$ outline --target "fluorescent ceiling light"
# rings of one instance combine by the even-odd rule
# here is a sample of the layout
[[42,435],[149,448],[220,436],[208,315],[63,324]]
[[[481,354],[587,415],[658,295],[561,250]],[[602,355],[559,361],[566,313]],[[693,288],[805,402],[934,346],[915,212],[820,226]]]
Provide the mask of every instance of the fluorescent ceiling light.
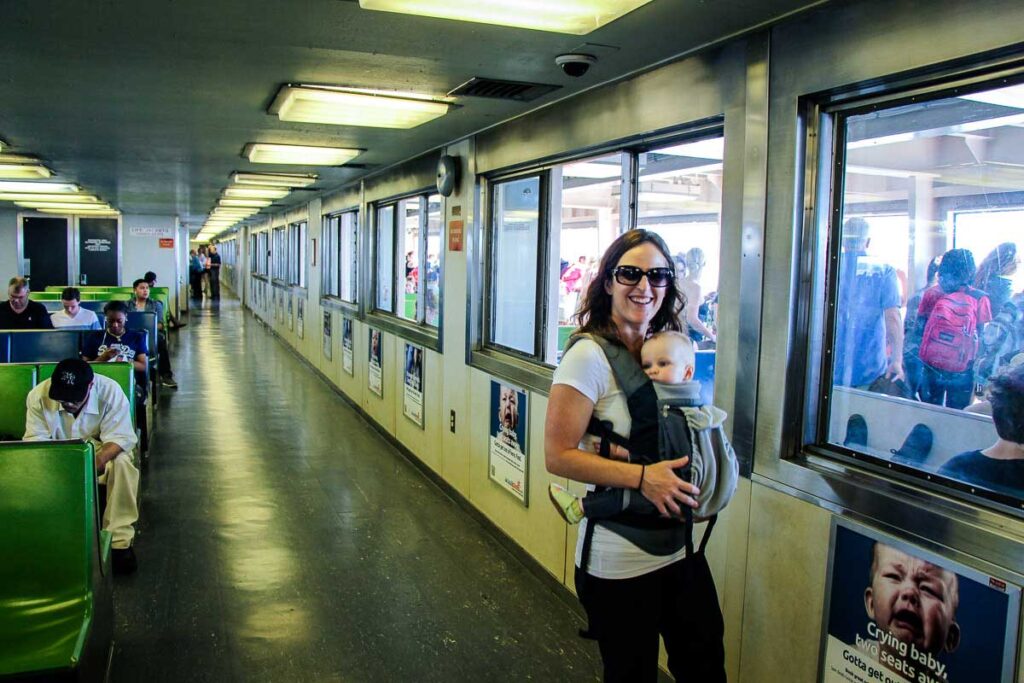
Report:
[[18,206],[28,208],[63,210],[73,211],[76,210],[112,210],[110,206],[104,203],[88,204],[72,203],[62,202],[18,201],[14,203]]
[[13,164],[6,164],[0,164],[0,178],[20,179],[41,178],[49,178],[51,174],[50,170],[41,165]]
[[80,208],[72,210],[67,209],[47,208],[37,208],[38,211],[44,213],[51,213],[64,215],[71,214],[85,216],[117,216],[121,213],[115,209],[89,208]]
[[257,143],[249,143],[242,154],[252,163],[287,164],[324,166],[336,166],[344,164],[362,153],[363,149]]
[[224,190],[224,196],[230,198],[245,198],[268,199],[274,200],[283,198],[290,193],[290,188],[270,187],[259,187],[255,186],[243,187],[229,187]]
[[305,187],[316,182],[318,176],[314,174],[286,174],[264,173],[249,173],[237,172],[232,175],[232,183],[240,185],[254,185],[284,187],[290,188]]
[[79,187],[73,184],[65,183],[41,182],[27,182],[5,181],[0,180],[0,192],[33,193],[41,193],[45,194],[54,193],[68,194],[77,193],[80,191]]
[[544,2],[517,0],[359,0],[361,8],[367,9],[521,28],[579,35],[587,34],[650,2],[650,0],[556,0]]
[[243,199],[223,198],[218,201],[220,206],[229,207],[241,207],[262,208],[270,206],[272,202],[271,200],[261,199]]
[[75,194],[45,194],[23,193],[6,193],[0,192],[0,201],[10,201],[15,202],[19,201],[30,202],[53,202],[95,204],[101,203],[99,199],[93,195]]
[[0,164],[31,164],[35,165],[39,164],[39,160],[37,158],[30,156],[14,154],[0,154]]
[[278,114],[281,121],[406,129],[415,127],[448,113],[451,103],[409,93],[398,93],[365,89],[287,85],[280,89],[270,111]]

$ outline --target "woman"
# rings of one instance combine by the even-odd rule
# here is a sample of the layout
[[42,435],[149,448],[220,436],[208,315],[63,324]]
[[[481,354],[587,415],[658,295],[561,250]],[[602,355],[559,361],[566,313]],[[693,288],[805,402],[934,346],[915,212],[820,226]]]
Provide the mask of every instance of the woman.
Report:
[[[681,549],[669,555],[651,555],[604,525],[593,528],[586,573],[580,570],[586,528],[581,526],[576,554],[576,586],[590,623],[590,631],[598,640],[607,681],[655,681],[658,675],[659,635],[664,637],[669,655],[669,668],[679,680],[724,681],[723,625],[709,571],[701,554],[699,567]],[[686,457],[644,466],[629,462],[627,450],[613,446],[610,460],[581,447],[591,416],[611,422],[615,433],[630,436],[631,443],[649,437],[650,424],[633,431],[629,409],[600,345],[586,338],[570,346],[554,375],[545,424],[546,469],[554,475],[596,485],[638,490],[666,517],[681,518],[683,506],[696,507],[696,488],[676,476],[672,469],[684,466]],[[581,332],[602,336],[626,348],[635,360],[646,337],[661,330],[682,331],[678,316],[683,304],[674,282],[674,267],[666,244],[654,233],[634,229],[615,240],[606,252],[580,306]],[[706,588],[688,591],[695,581]]]
[[689,328],[689,335],[694,341],[699,342],[707,340],[713,343],[717,340],[715,333],[704,324],[699,315],[699,310],[703,301],[701,286],[699,282],[703,269],[706,264],[704,253],[702,249],[695,247],[687,251],[684,260],[686,269],[685,276],[679,283],[679,288],[684,300],[683,317]]
[[1013,242],[1000,243],[992,252],[990,252],[978,267],[974,283],[975,287],[987,293],[990,300],[993,313],[998,314],[1005,303],[1010,302],[1012,291],[1012,282],[1011,277],[1016,271],[1018,267],[1017,248]]

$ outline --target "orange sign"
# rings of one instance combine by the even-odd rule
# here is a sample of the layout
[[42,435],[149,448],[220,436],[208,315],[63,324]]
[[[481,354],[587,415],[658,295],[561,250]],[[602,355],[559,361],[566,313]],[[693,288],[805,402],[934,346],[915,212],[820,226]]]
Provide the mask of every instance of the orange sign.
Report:
[[449,222],[448,235],[448,251],[459,252],[463,251],[463,244],[464,224],[462,220],[454,220]]
[[163,249],[174,249],[174,238],[159,238],[159,247]]

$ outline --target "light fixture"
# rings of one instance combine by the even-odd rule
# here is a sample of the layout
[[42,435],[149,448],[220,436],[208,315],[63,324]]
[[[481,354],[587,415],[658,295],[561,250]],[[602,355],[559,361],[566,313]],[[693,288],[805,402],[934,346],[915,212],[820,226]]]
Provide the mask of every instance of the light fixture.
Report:
[[271,200],[263,199],[243,199],[223,198],[218,201],[220,206],[231,207],[243,207],[262,208],[270,206],[273,202]]
[[120,215],[119,210],[108,208],[82,208],[74,209],[38,208],[37,211],[44,213],[49,213],[65,215],[70,214],[92,217],[115,217]]
[[29,164],[38,165],[39,161],[36,157],[14,154],[0,153],[0,164]]
[[0,201],[11,201],[15,202],[19,201],[30,202],[53,202],[95,204],[101,203],[99,199],[93,195],[77,194],[44,194],[22,193],[6,193],[0,192]]
[[286,164],[324,166],[336,166],[344,164],[362,153],[363,149],[258,143],[250,143],[244,148],[243,155],[252,163]]
[[224,190],[224,196],[231,198],[241,198],[272,199],[270,200],[282,199],[290,193],[290,188],[273,187],[242,186],[240,187],[229,187]]
[[270,113],[277,113],[281,121],[406,129],[415,127],[448,113],[451,106],[449,102],[411,93],[400,93],[367,89],[318,86],[296,86],[286,85],[280,89],[270,109]]
[[650,0],[559,0],[551,2],[525,2],[521,0],[359,0],[361,8],[367,9],[521,28],[579,35],[587,34],[650,2]]
[[80,191],[79,187],[73,184],[65,183],[43,182],[29,182],[7,181],[0,180],[0,192],[30,193],[37,194],[51,194],[55,193],[66,194],[74,194]]
[[255,185],[292,188],[305,187],[316,182],[318,177],[314,174],[287,174],[265,173],[253,173],[235,172],[232,176],[232,183],[240,185]]
[[19,179],[44,178],[49,178],[51,174],[50,170],[41,165],[35,164],[18,164],[0,163],[0,178]]
[[110,206],[104,203],[89,204],[71,203],[64,202],[16,201],[15,205],[26,208],[64,210],[68,211],[81,210],[113,210]]

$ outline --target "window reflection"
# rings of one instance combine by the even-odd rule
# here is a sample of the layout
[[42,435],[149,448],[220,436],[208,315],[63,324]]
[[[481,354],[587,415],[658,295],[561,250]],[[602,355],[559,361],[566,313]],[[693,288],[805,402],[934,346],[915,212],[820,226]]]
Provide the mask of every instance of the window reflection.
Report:
[[423,290],[425,294],[425,321],[427,325],[439,326],[442,237],[442,207],[440,195],[432,195],[428,197],[427,222],[426,259]]
[[[1024,153],[1020,132],[1024,119],[1024,86],[1014,86],[848,116],[843,120],[847,140],[843,176],[843,223],[838,227],[839,255],[835,300],[829,440],[877,457],[996,489],[981,473],[995,467],[1000,439],[991,420],[993,387],[1022,359],[1024,288],[1019,260],[1024,241]],[[971,467],[950,466],[957,454],[980,453]],[[1019,482],[1013,495],[1022,495]]]
[[493,197],[493,233],[492,304],[493,318],[492,339],[497,344],[529,354],[535,353],[537,282],[540,193],[540,177],[533,177],[496,184]]
[[376,296],[376,308],[388,312],[393,312],[393,280],[392,276],[394,263],[394,227],[395,205],[378,208],[376,225],[377,241],[376,257],[377,261]]

